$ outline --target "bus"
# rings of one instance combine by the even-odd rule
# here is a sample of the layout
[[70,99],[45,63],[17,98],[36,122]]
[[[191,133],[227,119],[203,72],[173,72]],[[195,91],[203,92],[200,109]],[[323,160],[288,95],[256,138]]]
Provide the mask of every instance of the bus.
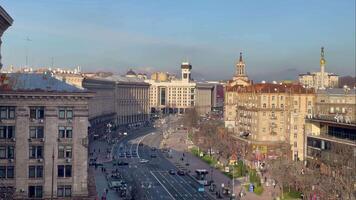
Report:
[[196,172],[196,176],[195,177],[198,183],[200,183],[202,185],[206,186],[208,185],[208,181],[206,179],[206,175],[208,174],[208,170],[204,169],[196,169],[195,172]]

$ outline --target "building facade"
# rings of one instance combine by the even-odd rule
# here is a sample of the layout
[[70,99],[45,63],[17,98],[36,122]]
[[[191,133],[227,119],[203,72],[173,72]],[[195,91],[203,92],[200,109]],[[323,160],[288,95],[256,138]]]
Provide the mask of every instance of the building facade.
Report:
[[195,108],[199,114],[204,114],[210,112],[212,107],[212,96],[214,87],[212,84],[204,83],[199,83],[192,80],[191,72],[192,66],[189,62],[183,62],[181,66],[181,79],[169,79],[167,75],[158,74],[154,76],[154,79],[146,80],[145,81],[150,84],[149,97],[150,101],[150,105],[152,113],[184,113],[188,109]]
[[311,73],[309,72],[305,74],[300,74],[299,77],[299,82],[305,86],[309,88],[321,89],[338,87],[339,83],[339,79],[338,75],[331,73],[326,72],[325,69],[326,61],[324,55],[324,47],[321,48],[320,68],[320,72],[313,72]]
[[232,80],[229,80],[226,84],[224,90],[224,119],[225,127],[232,131],[236,128],[237,103],[237,89],[241,87],[248,86],[252,84],[252,82],[247,76],[245,63],[242,56],[242,53],[240,53],[239,61],[236,64],[235,69],[235,73]]
[[9,14],[0,6],[0,71],[2,67],[1,58],[1,46],[2,42],[1,38],[3,34],[7,29],[7,28],[11,26],[13,22],[13,20]]
[[91,91],[95,92],[95,96],[89,103],[89,118],[92,123],[112,122],[115,126],[126,127],[133,125],[149,123],[150,119],[150,113],[148,93],[150,84],[144,83],[142,79],[118,76],[113,75],[105,78],[94,77],[92,78],[85,78],[83,81],[83,87]]
[[314,90],[305,88],[300,85],[288,84],[284,84],[260,83],[236,89],[237,95],[236,100],[237,104],[236,123],[236,128],[238,135],[252,142],[258,142],[262,144],[284,143],[286,142],[290,144],[293,157],[294,160],[304,160],[304,120],[307,115],[311,115],[315,98]]
[[88,148],[87,144],[88,134],[88,101],[93,95],[87,91],[72,86],[58,80],[49,75],[33,74],[1,74],[0,85],[0,193],[8,199],[50,199],[53,193],[54,198],[66,198],[82,199],[88,197]]
[[344,88],[344,89],[335,88],[321,91],[318,91],[314,110],[314,114],[306,119],[305,132],[305,149],[305,155],[307,162],[307,166],[319,171],[323,174],[332,177],[335,183],[336,193],[339,193],[339,199],[350,199],[350,196],[346,194],[352,194],[351,199],[355,198],[356,198],[354,191],[356,190],[356,148],[356,96],[355,89]]

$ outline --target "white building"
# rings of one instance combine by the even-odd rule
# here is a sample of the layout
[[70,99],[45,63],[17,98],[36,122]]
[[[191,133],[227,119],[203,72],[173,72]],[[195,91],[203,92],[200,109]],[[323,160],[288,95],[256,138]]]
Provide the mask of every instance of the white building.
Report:
[[338,75],[331,73],[326,72],[325,70],[325,66],[326,62],[324,56],[324,47],[321,48],[320,68],[320,72],[309,72],[305,74],[300,74],[299,77],[299,82],[303,84],[305,86],[309,88],[321,89],[338,87],[338,79],[339,79]]
[[192,66],[189,62],[183,62],[181,65],[181,79],[154,79],[156,80],[150,79],[144,81],[150,84],[149,95],[150,102],[151,112],[156,113],[160,112],[163,113],[184,113],[187,109],[196,108],[197,112],[201,114],[207,113],[211,111],[212,103],[212,94],[214,86],[212,84],[204,83],[199,83],[192,80],[191,72]]

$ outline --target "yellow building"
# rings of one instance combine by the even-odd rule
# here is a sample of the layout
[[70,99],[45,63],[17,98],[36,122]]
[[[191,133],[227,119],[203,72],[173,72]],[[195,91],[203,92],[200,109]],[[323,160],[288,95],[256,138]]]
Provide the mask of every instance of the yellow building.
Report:
[[236,64],[235,69],[235,73],[232,80],[229,80],[226,84],[224,90],[224,117],[225,127],[229,129],[230,130],[234,130],[236,126],[235,118],[236,119],[237,94],[236,90],[241,87],[250,85],[253,83],[252,82],[248,77],[246,73],[245,64],[243,60],[242,53],[240,53],[239,61]]
[[312,114],[313,105],[315,97],[314,90],[305,88],[300,85],[290,84],[283,84],[261,83],[235,89],[237,106],[236,107],[237,112],[235,121],[236,125],[235,131],[242,137],[253,142],[258,142],[261,144],[283,143],[288,142],[291,146],[291,150],[293,154],[293,159],[304,160],[304,134],[303,130],[305,117]]
[[338,75],[331,73],[325,72],[325,67],[326,61],[324,57],[324,47],[321,48],[320,68],[320,72],[313,72],[311,73],[309,72],[305,74],[300,74],[299,77],[299,82],[305,86],[309,88],[321,89],[338,87],[338,82],[339,78]]

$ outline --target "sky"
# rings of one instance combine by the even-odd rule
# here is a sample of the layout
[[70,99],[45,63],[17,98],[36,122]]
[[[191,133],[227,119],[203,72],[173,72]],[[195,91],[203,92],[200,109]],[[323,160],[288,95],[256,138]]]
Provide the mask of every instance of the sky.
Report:
[[22,0],[0,0],[0,5],[14,18],[14,24],[2,35],[2,61],[5,66],[25,66],[27,54],[30,66],[51,66],[53,61],[55,66],[70,68],[81,66],[83,71],[111,71],[117,73],[123,73],[132,68],[137,71],[148,72],[156,71],[179,72],[181,61],[190,61],[193,67],[193,78],[209,80],[229,79],[233,76],[239,52],[243,52],[247,73],[252,80],[270,80],[295,79],[299,73],[319,70],[320,47],[324,45],[327,64],[326,71],[344,75],[355,75],[355,0],[222,0],[126,0],[38,0],[34,1]]

